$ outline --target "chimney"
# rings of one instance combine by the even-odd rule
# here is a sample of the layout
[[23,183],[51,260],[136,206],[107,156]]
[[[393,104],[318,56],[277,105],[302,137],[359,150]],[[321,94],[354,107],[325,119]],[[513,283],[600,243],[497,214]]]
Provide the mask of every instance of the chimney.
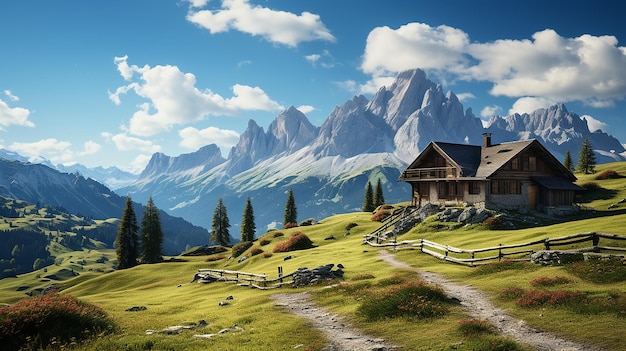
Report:
[[491,133],[483,133],[483,148],[487,148],[492,146],[491,141]]

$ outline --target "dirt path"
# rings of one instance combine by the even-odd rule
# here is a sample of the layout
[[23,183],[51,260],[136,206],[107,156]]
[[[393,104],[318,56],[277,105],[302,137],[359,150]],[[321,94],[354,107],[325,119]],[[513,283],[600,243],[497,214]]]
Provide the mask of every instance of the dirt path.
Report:
[[596,347],[581,344],[561,338],[552,334],[534,329],[526,325],[524,321],[510,316],[503,310],[492,305],[487,295],[471,286],[451,282],[441,275],[433,272],[423,272],[403,262],[397,261],[392,253],[382,249],[379,256],[386,262],[395,267],[411,270],[419,274],[425,282],[441,286],[449,297],[458,299],[471,317],[488,321],[495,326],[504,335],[534,347],[538,350],[573,351],[583,350],[598,351],[603,350]]
[[339,316],[331,313],[322,308],[315,306],[309,297],[310,292],[304,292],[292,294],[275,294],[271,296],[276,300],[276,305],[283,307],[290,312],[305,319],[309,320],[314,327],[322,331],[331,342],[324,350],[329,351],[368,351],[375,350],[382,351],[395,349],[395,347],[381,339],[376,338],[366,335],[352,327]]

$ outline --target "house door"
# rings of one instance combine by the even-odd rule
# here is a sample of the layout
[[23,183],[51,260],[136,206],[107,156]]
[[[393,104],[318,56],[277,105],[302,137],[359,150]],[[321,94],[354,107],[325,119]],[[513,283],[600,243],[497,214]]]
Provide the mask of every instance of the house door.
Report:
[[528,188],[528,209],[531,210],[535,210],[537,206],[537,201],[538,189],[536,185],[530,185]]

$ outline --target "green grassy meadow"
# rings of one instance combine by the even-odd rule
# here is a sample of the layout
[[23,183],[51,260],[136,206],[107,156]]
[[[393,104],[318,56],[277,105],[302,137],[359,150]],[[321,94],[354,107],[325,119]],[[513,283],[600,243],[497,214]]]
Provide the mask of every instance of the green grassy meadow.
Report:
[[[366,295],[353,292],[358,289],[382,289],[383,283],[393,277],[405,281],[418,279],[416,275],[391,267],[378,257],[378,248],[363,245],[363,236],[377,228],[380,223],[371,221],[369,213],[358,212],[337,215],[320,220],[319,224],[280,230],[285,236],[275,237],[272,231],[258,236],[271,242],[261,247],[258,239],[250,249],[259,248],[265,251],[240,263],[227,252],[220,254],[225,258],[209,261],[206,256],[179,256],[158,264],[142,265],[122,271],[113,270],[115,255],[114,250],[98,249],[56,253],[57,264],[18,277],[0,279],[0,303],[13,303],[26,297],[25,292],[42,288],[53,283],[62,288],[61,294],[69,294],[102,308],[118,323],[120,331],[115,335],[106,335],[83,344],[66,347],[79,350],[321,350],[326,344],[325,336],[301,319],[285,312],[271,297],[273,293],[312,291],[314,300],[332,313],[340,314],[356,326],[373,335],[391,341],[406,350],[471,350],[477,348],[459,329],[459,324],[468,319],[459,306],[452,306],[444,317],[421,319],[393,318],[369,321],[360,317],[357,311]],[[625,350],[626,317],[604,311],[588,314],[564,306],[525,307],[499,297],[505,288],[569,290],[585,292],[589,298],[608,299],[612,296],[626,295],[626,280],[595,282],[582,278],[566,266],[544,267],[528,264],[481,267],[468,267],[438,260],[415,249],[397,250],[396,258],[422,270],[440,273],[454,281],[474,286],[491,296],[493,303],[532,326],[577,341],[598,345],[609,350]],[[467,249],[513,244],[586,232],[604,232],[626,236],[626,202],[608,209],[626,196],[626,178],[595,180],[593,175],[579,175],[579,184],[594,181],[604,189],[579,199],[587,210],[566,219],[542,219],[539,225],[517,230],[487,230],[479,225],[449,229],[426,221],[397,239],[402,240],[427,239],[442,244]],[[345,276],[338,287],[323,287],[338,281],[297,290],[287,286],[272,290],[261,290],[220,282],[208,284],[189,283],[197,270],[203,268],[236,270],[276,277],[279,265],[286,274],[302,267],[313,268],[330,263],[344,265]],[[272,253],[273,246],[298,231],[305,233],[316,244],[313,249],[284,253]],[[146,330],[157,330],[176,325],[189,325],[204,319],[208,325],[174,335],[146,335]],[[555,276],[567,278],[565,283],[552,288],[536,288],[531,282],[536,279]],[[234,324],[244,331],[221,334],[210,339],[193,338],[194,334],[215,333]],[[611,169],[626,177],[626,163],[612,163],[598,166],[596,172]],[[131,306],[146,306],[146,311],[126,312]],[[613,241],[601,245],[626,247],[626,242]],[[219,306],[230,294],[234,297],[226,306]],[[531,350],[520,343],[515,349]],[[346,229],[349,223],[357,223],[353,228]],[[334,240],[323,240],[333,234]],[[571,246],[590,246],[586,243]],[[289,254],[293,259],[284,260]]]

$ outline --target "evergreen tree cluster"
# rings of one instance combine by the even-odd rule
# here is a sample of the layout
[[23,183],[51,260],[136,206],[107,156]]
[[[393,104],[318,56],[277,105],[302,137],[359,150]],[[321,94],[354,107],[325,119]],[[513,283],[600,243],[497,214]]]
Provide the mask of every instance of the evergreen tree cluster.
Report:
[[163,234],[159,217],[158,210],[151,197],[144,208],[144,212],[141,224],[141,242],[140,244],[138,233],[140,229],[138,225],[131,198],[127,196],[125,207],[119,227],[115,243],[117,247],[116,251],[119,269],[123,269],[130,268],[138,264],[139,260],[145,263],[153,263],[162,260],[161,254],[162,250]]
[[364,212],[372,212],[378,207],[384,204],[385,202],[382,186],[382,180],[378,179],[375,190],[372,189],[372,186],[370,181],[367,182],[362,210]]

